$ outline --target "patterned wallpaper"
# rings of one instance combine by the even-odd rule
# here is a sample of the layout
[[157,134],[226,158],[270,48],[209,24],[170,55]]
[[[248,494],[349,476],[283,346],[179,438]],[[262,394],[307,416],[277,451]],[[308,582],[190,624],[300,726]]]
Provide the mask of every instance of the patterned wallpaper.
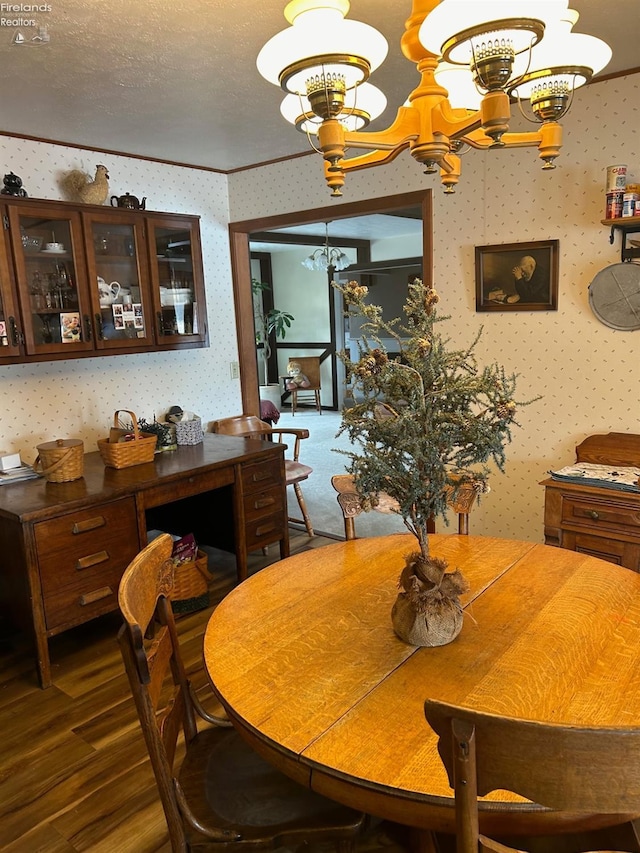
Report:
[[[606,166],[624,162],[640,180],[640,75],[632,75],[579,89],[564,124],[564,145],[555,170],[542,172],[536,149],[468,153],[462,158],[463,173],[455,195],[444,196],[436,176],[425,176],[407,152],[400,155],[393,163],[346,176],[345,202],[433,187],[434,280],[441,296],[441,312],[452,316],[447,329],[454,343],[465,347],[483,327],[478,356],[482,361],[496,360],[518,376],[518,400],[535,402],[519,410],[504,474],[496,473],[491,490],[471,518],[471,532],[542,541],[544,490],[538,485],[548,470],[573,462],[575,445],[592,433],[640,432],[640,331],[619,332],[600,324],[589,308],[587,287],[598,271],[620,260],[619,236],[611,247],[608,230],[599,223],[604,218]],[[479,313],[475,312],[474,246],[558,239],[560,254],[558,311],[552,312]],[[229,176],[231,220],[235,221],[330,204],[320,158],[316,155]]]
[[62,199],[58,180],[68,169],[79,168],[93,175],[97,162],[107,165],[110,175],[110,196],[127,192],[147,199],[147,209],[200,215],[210,339],[210,348],[169,353],[136,354],[23,365],[0,366],[0,449],[20,453],[26,461],[34,461],[37,444],[59,438],[82,438],[87,452],[96,450],[96,439],[106,435],[116,409],[126,408],[145,418],[161,417],[174,403],[199,414],[206,421],[241,411],[240,383],[231,379],[230,362],[237,360],[237,353],[228,243],[228,200],[226,176],[191,169],[0,136],[2,175],[10,170],[21,176],[30,198]]
[[[495,474],[491,490],[471,519],[472,532],[542,541],[544,491],[538,484],[549,469],[573,462],[575,445],[589,434],[612,431],[640,432],[640,332],[617,332],[601,324],[588,309],[587,288],[597,271],[619,260],[619,236],[612,247],[602,224],[606,165],[623,162],[640,179],[639,125],[640,74],[580,89],[565,124],[565,142],[556,170],[542,173],[535,149],[468,153],[463,159],[463,175],[455,195],[444,196],[436,178],[425,175],[406,152],[390,164],[347,176],[344,199],[351,201],[432,187],[434,191],[434,280],[441,295],[441,312],[452,315],[447,328],[454,343],[465,346],[483,326],[478,358],[498,361],[519,375],[519,401],[541,398],[520,410],[504,474]],[[227,222],[329,205],[318,155],[226,176],[74,148],[0,137],[3,174],[11,170],[21,176],[31,197],[61,199],[58,181],[63,172],[76,167],[91,172],[99,161],[109,166],[111,193],[147,196],[148,209],[200,214],[211,345],[208,349],[171,353],[155,353],[0,367],[0,448],[33,461],[38,443],[61,437],[83,438],[87,452],[106,431],[116,408],[128,408],[145,417],[160,415],[176,403],[201,415],[205,421],[239,412],[241,404],[239,381],[231,379],[230,362],[237,359]],[[560,240],[559,308],[557,312],[475,313],[474,246],[548,239]]]

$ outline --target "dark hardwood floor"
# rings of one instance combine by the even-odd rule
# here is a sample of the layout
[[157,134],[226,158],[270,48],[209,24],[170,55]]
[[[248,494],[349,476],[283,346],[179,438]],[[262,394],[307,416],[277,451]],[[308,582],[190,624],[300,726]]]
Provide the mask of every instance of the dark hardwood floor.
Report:
[[[115,637],[120,621],[118,614],[110,614],[51,640],[53,687],[43,691],[38,686],[31,648],[25,640],[5,627],[0,642],[0,849],[5,853],[68,853],[73,850],[100,853],[149,853],[169,850],[165,822]],[[210,550],[209,567],[213,575],[210,587],[211,607],[196,613],[178,616],[178,624],[185,663],[200,695],[207,698],[207,707],[216,708],[202,669],[201,648],[203,630],[214,605],[236,584],[234,556]],[[320,547],[334,541],[320,536],[311,540],[304,534],[292,530],[291,553],[310,547]],[[274,545],[266,557],[257,552],[250,559],[250,573],[278,559],[278,548]]]

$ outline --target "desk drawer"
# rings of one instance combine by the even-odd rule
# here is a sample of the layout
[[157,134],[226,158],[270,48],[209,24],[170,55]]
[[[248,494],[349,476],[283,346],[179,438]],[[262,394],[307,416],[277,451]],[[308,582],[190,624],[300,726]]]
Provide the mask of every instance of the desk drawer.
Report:
[[562,507],[562,522],[567,524],[585,526],[595,532],[600,529],[635,536],[640,536],[640,506],[633,506],[564,496]]
[[139,550],[135,502],[133,498],[126,498],[111,503],[68,514],[54,519],[37,523],[34,528],[42,588],[44,599],[67,586],[77,589],[94,590],[102,585],[101,578],[111,576],[113,567],[120,574]]
[[283,478],[283,470],[280,459],[273,459],[261,463],[242,465],[242,483],[245,494],[257,491],[262,491],[272,486],[278,485],[282,488]]
[[267,490],[246,494],[244,498],[245,521],[250,522],[282,510],[284,506],[284,501],[285,497],[281,486],[277,486]]
[[245,526],[245,539],[248,552],[249,551],[284,538],[283,526],[286,522],[283,512],[279,512],[260,518],[251,521],[247,520]]
[[74,583],[61,587],[45,596],[44,608],[47,631],[59,631],[85,622],[97,616],[117,609],[117,593],[120,580],[128,561],[123,565],[118,566],[113,563],[102,569],[99,575],[81,576],[77,577]]
[[226,468],[193,475],[168,484],[155,486],[144,490],[144,508],[152,508],[165,505],[179,500],[215,490],[234,483],[234,469],[230,466]]

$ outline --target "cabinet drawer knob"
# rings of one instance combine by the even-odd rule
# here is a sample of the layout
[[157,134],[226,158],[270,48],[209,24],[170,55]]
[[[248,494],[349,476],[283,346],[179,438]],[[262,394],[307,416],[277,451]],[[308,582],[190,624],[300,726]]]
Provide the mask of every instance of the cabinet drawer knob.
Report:
[[74,523],[72,529],[72,534],[75,535],[90,531],[105,526],[107,520],[102,516],[97,516],[95,517]]
[[599,515],[597,511],[593,510],[591,510],[588,514],[593,520],[597,520],[599,519]]
[[107,561],[109,560],[109,555],[106,549],[92,554],[79,558],[76,565],[76,570],[83,570]]
[[268,497],[259,498],[254,501],[254,508],[258,509],[270,506],[275,503],[275,499],[272,495]]
[[113,595],[113,591],[109,585],[91,592],[81,595],[79,599],[79,603],[82,607],[88,605]]

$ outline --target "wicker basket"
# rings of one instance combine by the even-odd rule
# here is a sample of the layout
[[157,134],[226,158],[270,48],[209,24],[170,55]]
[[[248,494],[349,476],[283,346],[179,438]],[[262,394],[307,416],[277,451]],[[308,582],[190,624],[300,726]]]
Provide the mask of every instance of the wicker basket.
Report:
[[[142,464],[153,461],[157,439],[156,435],[139,431],[136,414],[128,410],[116,410],[114,417],[114,425],[110,432],[109,439],[99,439],[97,443],[105,466],[120,469]],[[125,412],[131,417],[134,439],[129,441],[120,441],[118,440],[128,432],[119,426],[119,412]]]
[[196,560],[183,562],[174,568],[174,587],[171,594],[172,608],[175,612],[190,612],[209,606],[209,591],[208,584],[210,577],[208,570],[208,558],[206,553],[198,549]]
[[83,474],[84,448],[82,440],[76,439],[58,439],[37,446],[38,454],[33,467],[38,473],[42,473],[49,482],[59,483],[72,481],[81,478]]
[[195,418],[185,421],[179,421],[175,423],[177,444],[180,446],[191,445],[197,445],[203,441],[203,434],[202,425],[200,417],[196,416]]

